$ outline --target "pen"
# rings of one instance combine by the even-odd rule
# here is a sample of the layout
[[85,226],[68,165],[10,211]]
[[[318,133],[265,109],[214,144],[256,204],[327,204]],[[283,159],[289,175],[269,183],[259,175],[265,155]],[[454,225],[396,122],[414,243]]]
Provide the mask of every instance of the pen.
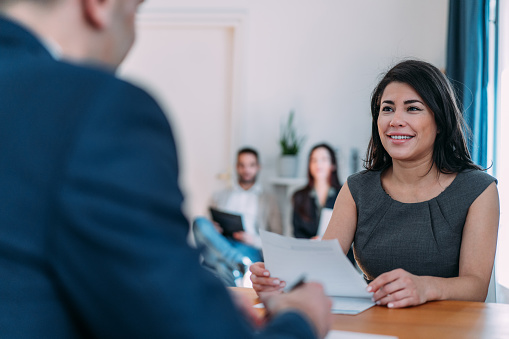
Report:
[[292,283],[287,285],[287,286],[284,290],[285,293],[288,293],[297,288],[305,283],[306,278],[306,274],[302,274]]

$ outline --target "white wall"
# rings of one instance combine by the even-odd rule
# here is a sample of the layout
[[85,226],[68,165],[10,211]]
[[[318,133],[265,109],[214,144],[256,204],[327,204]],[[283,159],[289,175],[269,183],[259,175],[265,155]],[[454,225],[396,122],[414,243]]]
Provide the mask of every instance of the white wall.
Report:
[[[303,176],[308,149],[317,142],[326,141],[340,149],[340,158],[348,157],[350,148],[357,148],[364,155],[370,133],[370,123],[369,98],[379,74],[402,57],[417,57],[431,62],[441,68],[445,67],[446,30],[448,7],[448,1],[413,1],[403,0],[383,1],[377,0],[343,1],[332,0],[310,1],[280,0],[252,2],[249,7],[249,21],[248,54],[246,80],[246,114],[243,120],[243,143],[256,145],[260,150],[269,169],[275,169],[278,154],[277,141],[279,133],[279,124],[293,107],[296,111],[298,129],[307,136],[304,154],[300,155],[302,165],[300,171]],[[344,177],[349,171],[348,165],[344,165],[341,171]],[[259,137],[259,130],[264,130],[264,138]]]
[[[339,156],[345,161],[348,157],[351,148],[356,148],[364,155],[370,133],[369,97],[379,75],[403,57],[415,57],[429,61],[441,68],[445,68],[445,54],[448,8],[448,0],[409,1],[405,0],[236,0],[152,0],[147,2],[142,10],[151,11],[163,8],[186,12],[245,12],[247,17],[244,62],[241,75],[242,95],[238,122],[238,146],[249,145],[256,147],[261,154],[265,178],[275,175],[279,152],[278,143],[280,123],[285,120],[290,109],[295,109],[298,130],[307,136],[303,152],[300,156],[301,163],[300,174],[304,175],[308,150],[313,144],[325,140],[340,150]],[[342,172],[343,181],[350,172],[348,163],[344,162]]]

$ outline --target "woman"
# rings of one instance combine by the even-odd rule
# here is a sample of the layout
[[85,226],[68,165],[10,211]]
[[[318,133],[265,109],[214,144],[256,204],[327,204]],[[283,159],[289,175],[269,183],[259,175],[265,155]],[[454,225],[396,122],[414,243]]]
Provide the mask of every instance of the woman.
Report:
[[[341,187],[338,176],[336,156],[334,150],[328,145],[323,143],[314,146],[311,150],[308,159],[308,182],[306,186],[294,193],[292,200],[293,204],[293,227],[294,237],[299,238],[308,238],[321,237],[317,233],[321,215],[322,208],[333,208],[336,199]],[[346,253],[350,261],[355,265],[354,255],[351,249]]]
[[[372,134],[367,154],[366,171],[350,176],[338,196],[330,223],[323,239],[338,239],[343,249],[349,248],[353,241],[355,257],[368,282],[367,290],[372,293],[376,304],[396,308],[422,304],[431,300],[460,300],[483,301],[486,297],[495,254],[499,214],[498,194],[495,179],[483,172],[471,161],[463,133],[463,120],[452,89],[447,79],[437,68],[426,62],[409,60],[400,63],[389,71],[374,90],[371,101],[372,123]],[[253,287],[259,292],[277,290],[284,284],[257,263],[252,268]]]
[[314,146],[309,153],[308,162],[308,182],[306,186],[294,193],[292,198],[293,208],[293,233],[296,238],[311,238],[317,235],[321,212],[322,208],[328,208],[332,209],[337,196],[341,188],[337,172],[337,163],[335,154],[333,150],[329,145],[323,143]]

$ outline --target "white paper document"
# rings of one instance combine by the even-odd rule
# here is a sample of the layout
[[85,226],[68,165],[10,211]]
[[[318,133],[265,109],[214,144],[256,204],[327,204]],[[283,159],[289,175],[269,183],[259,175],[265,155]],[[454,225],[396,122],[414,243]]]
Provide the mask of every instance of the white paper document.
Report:
[[320,215],[318,230],[316,235],[322,238],[327,228],[330,221],[332,215],[333,209],[329,208],[322,208]]
[[296,239],[261,230],[260,233],[262,242],[263,254],[266,268],[270,271],[272,276],[280,278],[288,283],[294,281],[304,274],[306,275],[306,281],[316,281],[321,283],[324,287],[326,295],[339,298],[333,298],[332,313],[343,314],[357,314],[374,305],[371,299],[371,294],[366,291],[367,284],[342,251],[337,240],[330,240],[314,241],[307,239]]
[[331,330],[325,338],[326,339],[398,339],[398,337],[393,336],[379,335],[354,332],[345,331],[341,331]]

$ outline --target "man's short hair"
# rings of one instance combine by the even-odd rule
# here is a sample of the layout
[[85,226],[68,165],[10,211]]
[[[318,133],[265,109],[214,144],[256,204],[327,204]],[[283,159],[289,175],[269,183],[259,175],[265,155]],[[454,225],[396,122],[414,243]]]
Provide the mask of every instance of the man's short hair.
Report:
[[257,163],[259,163],[259,158],[258,153],[255,149],[248,147],[247,147],[240,149],[237,153],[237,159],[243,154],[251,154],[255,156]]

